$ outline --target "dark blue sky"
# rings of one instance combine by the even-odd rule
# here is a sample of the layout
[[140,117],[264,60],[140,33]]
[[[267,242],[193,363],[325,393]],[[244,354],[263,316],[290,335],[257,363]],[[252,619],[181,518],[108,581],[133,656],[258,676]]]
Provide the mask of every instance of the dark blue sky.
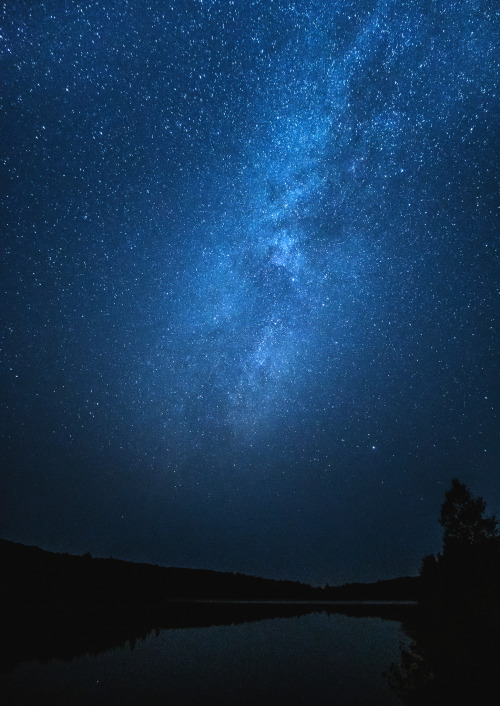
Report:
[[500,461],[498,431],[498,160],[498,9],[493,1],[170,0],[19,2],[5,3],[1,20],[2,239],[4,252],[2,299],[2,536],[51,549],[176,565],[236,571],[319,583],[377,579],[417,572],[422,556],[440,547],[439,507],[454,475],[484,497],[492,511],[500,512]]

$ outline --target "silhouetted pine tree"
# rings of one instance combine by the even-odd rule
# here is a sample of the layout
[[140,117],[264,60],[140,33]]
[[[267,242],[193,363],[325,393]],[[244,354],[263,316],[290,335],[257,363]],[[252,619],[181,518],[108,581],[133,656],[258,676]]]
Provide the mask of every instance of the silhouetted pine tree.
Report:
[[497,610],[500,590],[500,536],[496,518],[485,514],[486,504],[481,497],[474,497],[466,486],[457,479],[453,479],[451,488],[446,492],[440,515],[440,523],[444,529],[442,553],[425,557],[422,563],[421,574],[424,585],[424,595],[428,600],[448,603],[465,602],[471,606],[476,603],[475,610]]
[[460,704],[487,703],[492,689],[496,688],[500,665],[500,644],[498,637],[500,626],[500,537],[496,518],[485,514],[486,505],[482,498],[473,496],[464,484],[454,479],[441,508],[440,523],[444,529],[442,553],[425,557],[421,566],[422,597],[414,620],[405,625],[405,630],[412,641],[410,647],[402,652],[400,666],[393,665],[389,675],[392,687],[405,703],[427,705],[449,703]]

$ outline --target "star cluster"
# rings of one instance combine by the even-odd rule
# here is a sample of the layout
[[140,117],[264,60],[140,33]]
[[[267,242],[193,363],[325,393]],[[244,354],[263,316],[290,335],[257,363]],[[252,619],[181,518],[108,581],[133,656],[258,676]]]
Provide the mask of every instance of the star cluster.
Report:
[[4,4],[1,20],[3,182],[1,205],[4,252],[3,301],[4,493],[2,535],[54,549],[85,551],[169,564],[236,570],[315,582],[376,579],[417,570],[421,555],[435,550],[438,534],[435,520],[446,484],[456,475],[500,509],[496,322],[498,283],[498,11],[490,0],[431,1],[215,0],[45,2]]

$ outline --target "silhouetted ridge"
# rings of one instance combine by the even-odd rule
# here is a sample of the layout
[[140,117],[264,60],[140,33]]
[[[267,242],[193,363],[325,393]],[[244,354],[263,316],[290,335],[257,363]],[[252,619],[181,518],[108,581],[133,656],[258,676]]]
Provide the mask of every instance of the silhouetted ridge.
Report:
[[168,601],[202,600],[253,601],[286,600],[290,601],[413,600],[418,596],[418,578],[406,577],[369,584],[348,584],[338,587],[317,588],[299,582],[269,579],[239,574],[193,569],[169,568],[110,559],[93,558],[88,554],[81,556],[58,554],[0,539],[0,560],[3,568],[0,583],[0,606],[27,606],[53,608],[69,607],[158,605]]
[[400,577],[395,579],[383,580],[373,583],[350,583],[339,586],[332,587],[328,586],[322,590],[321,599],[327,601],[417,601],[420,597],[420,582],[419,577]]
[[158,604],[168,600],[224,599],[239,600],[269,600],[285,598],[300,600],[312,597],[318,590],[299,582],[274,580],[244,575],[204,570],[160,567],[155,565],[134,563],[115,559],[92,558],[90,554],[82,556],[58,554],[0,539],[0,558],[3,569],[0,581],[0,605],[40,605],[52,607]]
[[[231,624],[280,617],[292,617],[316,610],[339,612],[353,616],[378,616],[401,621],[411,606],[365,604],[357,601],[409,599],[413,597],[416,579],[398,579],[370,584],[354,584],[333,588],[315,588],[299,582],[275,580],[243,575],[203,570],[160,567],[117,560],[58,554],[0,539],[0,605],[3,633],[9,652],[0,665],[0,671],[10,671],[19,663],[28,659],[48,660],[53,658],[70,659],[82,654],[92,654],[143,638],[153,630]],[[352,601],[336,605],[331,601]]]

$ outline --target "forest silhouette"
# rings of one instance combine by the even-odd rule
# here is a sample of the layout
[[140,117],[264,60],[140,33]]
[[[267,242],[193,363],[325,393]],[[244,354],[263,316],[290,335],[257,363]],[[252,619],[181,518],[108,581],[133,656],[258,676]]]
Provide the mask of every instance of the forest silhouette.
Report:
[[403,624],[411,642],[410,647],[402,652],[400,665],[392,666],[389,677],[393,688],[404,702],[410,704],[459,704],[486,703],[490,701],[492,690],[496,691],[500,664],[500,535],[496,518],[485,514],[486,505],[482,497],[474,497],[466,486],[455,478],[441,508],[440,523],[444,529],[442,553],[423,558],[420,574],[420,598],[415,613]]
[[71,659],[82,654],[94,654],[129,642],[131,646],[155,629],[231,624],[276,617],[288,617],[313,611],[340,612],[352,616],[374,616],[401,621],[411,641],[409,648],[402,651],[400,665],[393,665],[388,676],[393,690],[408,704],[437,703],[453,696],[455,703],[468,703],[463,695],[473,700],[489,686],[500,665],[498,630],[500,626],[500,537],[496,518],[486,515],[484,499],[473,497],[465,485],[454,479],[441,508],[440,521],[444,531],[442,552],[423,558],[420,576],[320,588],[293,581],[281,581],[245,575],[202,570],[160,567],[117,560],[58,554],[0,539],[0,609],[3,617],[4,637],[10,646],[8,659],[3,662],[0,669],[7,672],[26,659]]

